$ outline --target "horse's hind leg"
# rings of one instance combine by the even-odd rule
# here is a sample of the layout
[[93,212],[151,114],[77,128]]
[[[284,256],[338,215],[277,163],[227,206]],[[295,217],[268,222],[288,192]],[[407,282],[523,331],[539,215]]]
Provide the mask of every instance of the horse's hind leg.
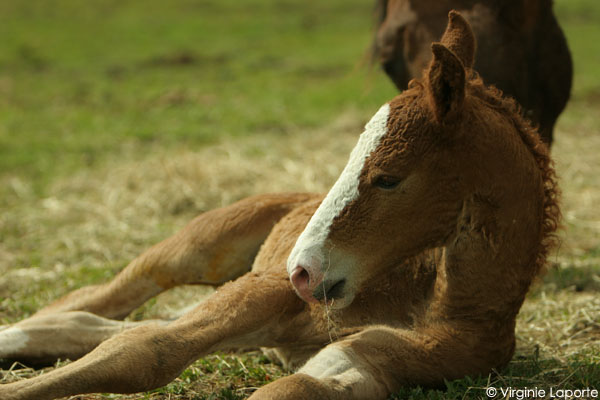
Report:
[[178,233],[152,247],[135,259],[111,281],[101,285],[85,287],[67,295],[41,310],[37,314],[52,312],[80,310],[89,312],[108,318],[121,319],[150,298],[169,288],[184,284],[200,284],[219,285],[240,276],[250,270],[254,257],[275,223],[291,210],[314,196],[306,194],[272,194],[251,197],[240,201],[229,206],[204,213],[192,221]]
[[[177,234],[154,246],[135,259],[111,281],[105,284],[83,288],[70,293],[31,317],[14,325],[8,329],[0,330],[0,347],[6,347],[18,342],[19,351],[0,348],[0,357],[9,350],[11,359],[32,359],[31,354],[42,354],[44,360],[71,357],[82,352],[83,348],[93,348],[108,337],[120,331],[110,319],[121,319],[150,298],[175,285],[201,283],[217,285],[236,278],[249,270],[256,254],[275,223],[291,210],[315,196],[304,194],[257,195],[226,207],[207,212],[196,218]],[[64,335],[53,335],[49,326],[57,327],[62,322],[69,323],[75,335],[77,330],[87,338],[83,347],[69,341],[61,345],[47,346],[53,342],[60,341]],[[68,314],[72,311],[85,311],[105,318],[91,321],[90,318],[80,318],[81,314]],[[47,332],[47,340],[42,338]]]
[[59,358],[74,360],[79,358],[93,350],[101,342],[121,332],[139,326],[151,324],[167,325],[168,321],[158,320],[130,321],[120,321],[107,319],[84,311],[68,311],[66,312],[50,313],[27,319],[0,332],[0,359],[11,360],[17,359],[20,361],[39,365],[54,363]]

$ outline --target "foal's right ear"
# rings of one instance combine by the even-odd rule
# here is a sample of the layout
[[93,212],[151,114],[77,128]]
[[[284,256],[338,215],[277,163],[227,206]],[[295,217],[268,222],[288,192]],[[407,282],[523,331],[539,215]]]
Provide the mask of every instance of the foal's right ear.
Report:
[[447,27],[440,41],[458,57],[466,68],[473,68],[476,44],[474,34],[469,24],[460,13],[454,10],[451,10],[448,15],[449,18]]
[[449,49],[441,43],[432,43],[433,59],[427,73],[427,87],[429,102],[439,123],[452,120],[460,111],[464,102],[465,92],[465,69],[462,63],[456,55]]

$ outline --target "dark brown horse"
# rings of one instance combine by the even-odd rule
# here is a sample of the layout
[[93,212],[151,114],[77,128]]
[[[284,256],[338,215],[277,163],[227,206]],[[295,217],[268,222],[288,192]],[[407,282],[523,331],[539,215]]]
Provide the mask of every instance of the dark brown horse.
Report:
[[486,84],[493,84],[507,95],[514,97],[523,108],[524,113],[534,124],[539,125],[539,132],[545,143],[552,144],[554,124],[569,99],[572,77],[572,62],[565,38],[553,13],[551,0],[378,0],[378,24],[373,53],[388,75],[399,89],[405,90],[410,79],[419,78],[431,59],[430,43],[440,37],[444,30],[449,10],[456,9],[468,20],[475,34],[478,45],[478,55],[474,68],[479,72]]

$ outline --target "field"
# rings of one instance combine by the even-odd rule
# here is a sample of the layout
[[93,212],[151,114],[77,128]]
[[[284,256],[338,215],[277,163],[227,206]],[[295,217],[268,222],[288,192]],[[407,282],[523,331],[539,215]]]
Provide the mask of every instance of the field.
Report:
[[[275,191],[326,191],[338,175],[366,119],[397,92],[381,71],[370,67],[367,54],[372,32],[371,3],[357,0],[333,0],[322,2],[251,0],[161,1],[79,1],[7,0],[0,2],[0,250],[0,325],[14,323],[75,288],[109,279],[142,250],[177,231],[195,215],[253,194]],[[600,388],[600,149],[600,3],[593,0],[556,0],[555,9],[569,42],[576,68],[571,102],[560,119],[553,151],[563,193],[561,246],[551,254],[549,272],[533,287],[517,320],[518,352],[508,367],[489,376],[447,382],[446,390],[407,389],[391,398],[436,399],[486,398],[486,386],[553,389]],[[240,399],[285,372],[257,352],[241,354],[217,354],[197,361],[170,385],[142,396],[148,399]],[[130,319],[166,316],[174,310],[211,293],[211,288],[191,287],[167,292],[134,312]],[[3,363],[0,382],[8,382],[42,373],[23,365]],[[77,399],[128,399],[136,396],[88,395]]]

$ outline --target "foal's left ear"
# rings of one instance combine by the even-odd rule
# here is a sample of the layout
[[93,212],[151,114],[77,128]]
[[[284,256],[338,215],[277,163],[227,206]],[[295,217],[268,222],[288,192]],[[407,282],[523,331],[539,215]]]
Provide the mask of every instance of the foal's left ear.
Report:
[[441,43],[432,43],[433,60],[430,65],[428,72],[427,90],[430,103],[438,122],[450,121],[456,117],[462,108],[464,102],[465,92],[465,69],[462,63],[457,56],[449,49]]

